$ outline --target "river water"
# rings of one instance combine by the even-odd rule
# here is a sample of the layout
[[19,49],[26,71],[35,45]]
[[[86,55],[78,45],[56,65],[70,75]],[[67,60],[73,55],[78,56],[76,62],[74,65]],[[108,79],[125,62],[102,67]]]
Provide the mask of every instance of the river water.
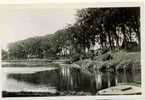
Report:
[[22,91],[29,92],[46,92],[55,93],[58,91],[77,91],[90,92],[92,95],[97,93],[98,90],[104,89],[109,87],[114,86],[121,83],[139,83],[141,80],[140,76],[141,76],[139,71],[129,72],[116,72],[118,73],[105,72],[95,71],[95,74],[93,74],[87,73],[77,68],[63,67],[57,68],[52,65],[50,66],[46,67],[3,67],[1,71],[2,72],[2,76],[1,74],[3,80],[2,89],[3,91],[12,92],[18,92]]

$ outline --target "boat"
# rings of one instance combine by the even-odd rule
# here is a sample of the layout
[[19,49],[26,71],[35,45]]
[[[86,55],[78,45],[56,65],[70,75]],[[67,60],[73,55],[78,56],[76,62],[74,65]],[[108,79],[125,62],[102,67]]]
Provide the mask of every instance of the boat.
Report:
[[98,91],[98,93],[96,94],[101,95],[141,95],[141,87],[134,86],[132,85],[127,85],[122,84],[115,86],[105,89]]

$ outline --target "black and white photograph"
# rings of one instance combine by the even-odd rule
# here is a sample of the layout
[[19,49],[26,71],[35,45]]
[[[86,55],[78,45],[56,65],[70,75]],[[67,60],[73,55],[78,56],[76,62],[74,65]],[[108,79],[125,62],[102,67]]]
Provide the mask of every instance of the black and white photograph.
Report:
[[1,78],[2,89],[1,93],[3,98],[14,97],[43,97],[76,96],[106,96],[133,95],[142,96],[142,86],[141,73],[142,69],[141,64],[141,6],[117,7],[106,7],[72,6],[62,6],[58,4],[53,6],[45,4],[38,4],[34,5],[28,4],[16,4],[14,5],[0,5],[0,33],[3,38],[1,38],[1,72],[2,80]]

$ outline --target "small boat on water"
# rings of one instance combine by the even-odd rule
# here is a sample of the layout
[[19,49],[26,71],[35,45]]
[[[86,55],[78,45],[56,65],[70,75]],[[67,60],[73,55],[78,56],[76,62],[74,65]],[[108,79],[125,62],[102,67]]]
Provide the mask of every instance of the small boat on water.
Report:
[[98,93],[96,94],[103,95],[140,95],[141,93],[141,87],[139,87],[131,85],[127,85],[119,84],[121,85],[111,87],[109,88],[98,91]]

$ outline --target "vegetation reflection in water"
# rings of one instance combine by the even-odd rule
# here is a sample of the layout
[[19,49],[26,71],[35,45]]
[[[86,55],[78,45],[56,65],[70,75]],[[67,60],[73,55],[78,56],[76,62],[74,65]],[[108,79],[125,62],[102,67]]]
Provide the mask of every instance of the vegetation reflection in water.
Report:
[[118,73],[112,72],[100,72],[99,70],[95,71],[95,75],[83,72],[81,69],[75,68],[63,67],[65,68],[60,68],[52,70],[46,71],[41,71],[33,73],[17,74],[8,74],[7,78],[12,79],[14,79],[18,81],[25,82],[29,84],[38,85],[43,85],[51,87],[56,87],[57,91],[71,91],[80,92],[78,91],[88,92],[92,94],[92,95],[97,93],[97,91],[103,89],[113,86],[117,85],[119,83],[131,83],[140,81],[139,74],[141,73],[137,72],[117,72]]

